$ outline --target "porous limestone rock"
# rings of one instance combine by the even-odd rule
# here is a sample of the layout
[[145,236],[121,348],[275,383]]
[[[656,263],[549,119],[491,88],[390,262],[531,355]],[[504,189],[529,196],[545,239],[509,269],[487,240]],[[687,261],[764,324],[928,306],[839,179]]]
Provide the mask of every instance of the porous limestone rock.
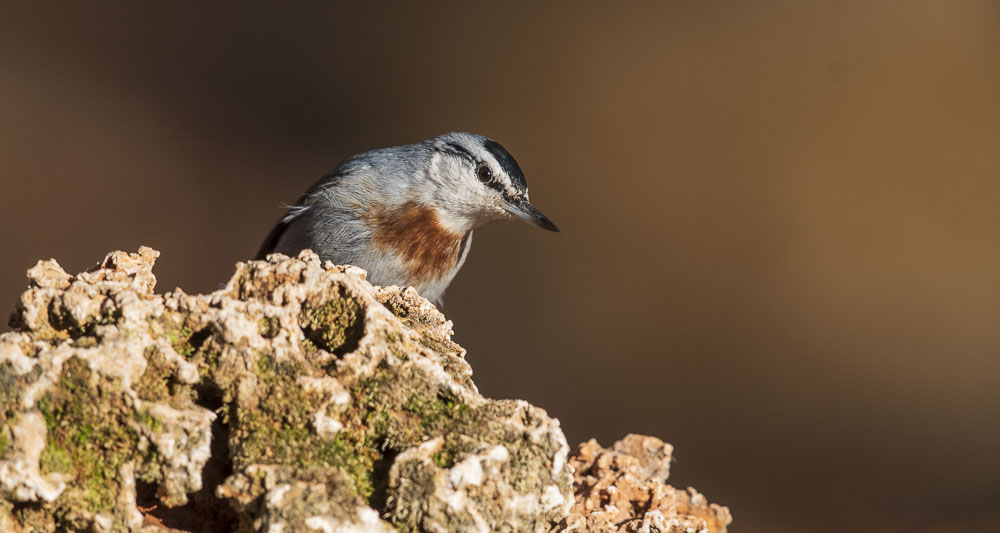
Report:
[[[608,452],[589,442],[578,453],[575,504],[567,443],[557,421],[523,400],[490,400],[477,393],[463,349],[451,340],[451,322],[412,289],[370,286],[361,269],[323,264],[313,252],[241,263],[225,287],[208,295],[154,294],[156,251],[143,247],[136,253],[113,252],[91,270],[70,276],[53,260],[41,261],[28,271],[29,284],[10,320],[14,331],[0,335],[0,531],[318,531],[322,532],[457,531],[602,531],[612,523],[587,514],[593,511],[642,525],[620,531],[663,531],[676,524],[723,532],[729,516],[725,508],[705,507],[704,498],[662,486],[669,463],[669,445],[634,447]],[[612,506],[642,499],[632,493],[648,486],[650,512],[634,518],[630,507],[612,510]]]
[[692,488],[683,491],[665,484],[669,471],[672,447],[656,438],[631,434],[613,445],[612,449],[604,449],[593,439],[580,445],[569,461],[574,470],[574,486],[575,502],[569,514],[553,531],[564,532],[674,533],[724,533],[732,520],[729,510],[725,507],[708,503],[705,497]]
[[0,335],[0,526],[3,530],[128,530],[203,529],[205,521],[246,530],[283,531],[544,531],[565,515],[571,503],[569,449],[558,422],[524,401],[485,399],[477,392],[462,348],[451,341],[451,323],[411,289],[372,288],[361,269],[322,264],[314,253],[241,263],[226,287],[207,295],[155,294],[152,267],[158,252],[144,247],[137,253],[114,252],[89,271],[71,277],[53,260],[40,262],[29,271],[30,284],[10,322],[15,331]]

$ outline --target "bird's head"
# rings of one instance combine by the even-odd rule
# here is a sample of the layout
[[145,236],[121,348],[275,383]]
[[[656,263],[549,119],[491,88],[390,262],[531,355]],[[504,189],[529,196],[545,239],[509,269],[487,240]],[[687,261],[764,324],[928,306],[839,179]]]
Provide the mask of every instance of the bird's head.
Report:
[[436,207],[444,223],[448,226],[470,230],[484,223],[513,216],[543,229],[558,232],[556,225],[529,203],[527,186],[524,175],[514,158],[499,143],[483,136],[467,133],[450,133],[424,141],[423,145],[429,152],[427,175],[416,178],[421,181],[420,202]]

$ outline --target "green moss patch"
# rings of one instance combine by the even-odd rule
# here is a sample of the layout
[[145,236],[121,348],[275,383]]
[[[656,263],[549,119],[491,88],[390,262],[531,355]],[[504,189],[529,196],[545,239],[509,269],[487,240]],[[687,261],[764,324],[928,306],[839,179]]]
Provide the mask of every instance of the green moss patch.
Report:
[[10,441],[9,429],[5,424],[0,427],[0,459],[5,454],[9,447]]
[[295,381],[302,371],[296,364],[276,362],[269,354],[259,354],[252,368],[259,382],[256,397],[260,400],[254,407],[235,408],[229,418],[234,468],[238,470],[252,464],[285,464],[300,467],[336,466],[352,479],[356,493],[365,497],[371,493],[370,471],[375,457],[370,453],[365,453],[363,444],[341,432],[329,438],[320,437],[312,427],[312,421],[319,398],[304,391]]
[[175,311],[168,311],[156,318],[149,321],[154,334],[161,335],[167,339],[176,352],[186,358],[191,358],[211,336],[210,328],[199,327],[191,317]]
[[19,408],[18,404],[20,400],[19,376],[13,371],[13,365],[9,362],[0,363],[0,420],[5,422],[10,418],[15,415]]
[[[540,489],[541,482],[535,468],[545,468],[552,450],[529,444],[524,435],[512,433],[507,420],[519,409],[514,401],[488,402],[475,407],[468,405],[434,384],[433,378],[413,365],[391,368],[383,367],[352,389],[352,409],[341,417],[345,424],[344,433],[356,436],[352,442],[359,456],[372,458],[374,463],[435,437],[442,437],[444,442],[432,459],[439,468],[449,468],[466,455],[481,450],[483,446],[502,443],[510,447],[511,443],[525,443],[522,448],[509,450],[518,459],[505,466],[513,479],[519,479],[523,490]],[[387,494],[369,495],[369,504],[384,512]],[[373,487],[384,487],[386,480],[376,478],[387,474],[376,469],[370,482]],[[397,520],[398,527],[416,527],[417,522],[406,519]],[[413,480],[426,473],[413,472],[403,476]],[[406,511],[399,514],[394,511],[392,516],[417,516]],[[396,505],[405,505],[402,499],[396,498]],[[434,486],[428,478],[427,487]],[[410,487],[422,485],[410,483]]]
[[[530,412],[523,412],[517,401],[490,401],[474,406],[463,403],[453,395],[434,384],[434,378],[415,366],[405,365],[394,368],[379,368],[374,375],[352,390],[354,411],[345,415],[345,432],[366,436],[361,442],[375,446],[367,451],[376,455],[378,461],[383,456],[400,452],[436,436],[444,440],[431,459],[438,468],[451,468],[458,461],[489,446],[503,444],[509,452],[509,460],[501,466],[501,471],[517,490],[527,494],[540,492],[545,484],[553,482],[540,474],[551,469],[551,458],[561,446],[559,442],[532,442],[510,419],[517,416],[530,417]],[[370,498],[369,503],[391,517],[395,525],[403,530],[419,530],[422,510],[411,506],[427,497],[413,492],[434,487],[427,466],[415,462],[401,465],[403,478],[409,479],[407,494],[392,494],[392,488],[386,489],[388,493]],[[484,501],[481,510],[503,512],[492,503]],[[395,508],[387,509],[377,504],[393,500]],[[373,486],[380,486],[384,480],[372,479]],[[530,428],[533,421],[525,419],[523,425]],[[499,515],[490,519],[500,520]],[[568,477],[562,482],[569,483]]]
[[40,463],[41,473],[60,472],[72,476],[66,490],[56,503],[55,517],[62,527],[73,529],[87,526],[79,511],[90,514],[114,510],[120,488],[119,471],[126,462],[135,461],[137,476],[144,481],[156,481],[162,477],[155,460],[155,450],[151,446],[144,452],[140,450],[140,436],[136,424],[156,425],[148,414],[137,414],[127,405],[120,382],[91,372],[85,361],[73,357],[64,362],[59,382],[37,404],[47,426],[48,438]]
[[147,359],[147,366],[141,377],[134,385],[134,389],[141,399],[149,401],[162,401],[176,408],[183,408],[190,407],[194,401],[195,395],[192,385],[179,381],[175,376],[175,368],[156,347],[151,346],[146,349],[144,354]]
[[263,317],[258,320],[258,329],[262,337],[269,339],[273,338],[279,334],[281,328],[279,321],[276,317]]
[[10,426],[14,424],[21,409],[21,391],[28,386],[38,380],[42,372],[41,366],[35,365],[31,371],[23,375],[19,375],[14,372],[13,365],[9,362],[2,362],[0,366],[0,459],[4,455],[11,445],[12,437]]
[[307,339],[317,347],[338,355],[343,355],[356,349],[364,329],[364,312],[359,302],[343,294],[342,288],[338,288],[334,293],[321,298],[314,298],[305,302],[299,318],[300,325]]
[[483,442],[500,442],[504,435],[502,418],[513,412],[514,407],[505,403],[488,404],[483,408],[473,408],[432,384],[431,378],[415,367],[381,368],[351,390],[352,400],[347,412],[337,414],[345,428],[330,436],[319,436],[311,424],[320,399],[303,391],[296,379],[303,370],[293,363],[276,362],[269,354],[259,354],[252,368],[258,380],[257,405],[235,408],[228,414],[234,467],[237,471],[252,464],[286,464],[303,468],[337,466],[351,481],[356,494],[370,502],[384,500],[384,495],[375,494],[377,487],[384,487],[387,470],[376,468],[377,462],[438,435],[444,437],[445,443],[435,460],[441,467],[451,467],[458,458],[481,447]]

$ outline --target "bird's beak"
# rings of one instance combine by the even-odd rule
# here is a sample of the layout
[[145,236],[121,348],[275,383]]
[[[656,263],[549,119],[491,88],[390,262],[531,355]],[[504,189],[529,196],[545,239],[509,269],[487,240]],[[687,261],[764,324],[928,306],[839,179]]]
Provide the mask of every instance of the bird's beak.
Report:
[[554,232],[559,232],[557,226],[543,214],[532,206],[524,198],[513,202],[506,202],[506,210],[511,214],[537,227]]

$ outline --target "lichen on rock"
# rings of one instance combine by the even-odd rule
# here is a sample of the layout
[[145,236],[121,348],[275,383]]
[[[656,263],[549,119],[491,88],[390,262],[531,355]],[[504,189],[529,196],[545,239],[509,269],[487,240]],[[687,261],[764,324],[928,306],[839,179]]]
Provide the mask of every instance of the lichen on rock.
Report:
[[451,322],[412,289],[370,286],[361,269],[323,264],[313,252],[240,263],[226,286],[210,294],[190,295],[178,289],[162,295],[153,293],[156,251],[143,247],[138,253],[112,252],[98,266],[77,275],[66,274],[54,260],[42,261],[28,271],[29,285],[10,320],[14,331],[0,335],[0,530],[168,531],[173,530],[270,531],[548,531],[564,521],[574,503],[569,448],[557,421],[523,400],[491,400],[478,394],[463,349],[451,340]]

